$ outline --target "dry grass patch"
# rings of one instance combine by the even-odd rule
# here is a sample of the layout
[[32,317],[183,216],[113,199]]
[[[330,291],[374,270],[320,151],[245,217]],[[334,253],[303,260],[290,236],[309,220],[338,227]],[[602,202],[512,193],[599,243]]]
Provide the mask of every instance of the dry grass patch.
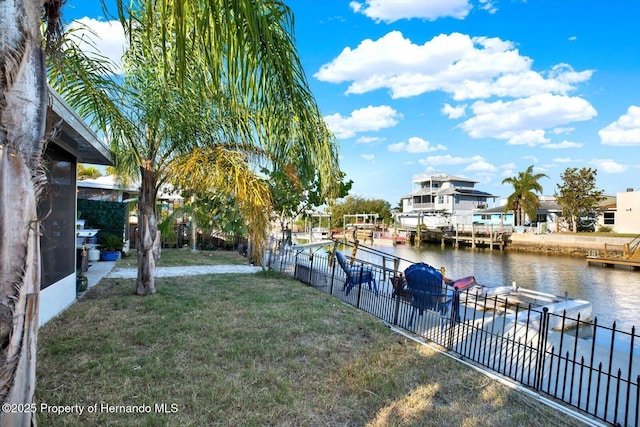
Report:
[[100,403],[115,405],[142,405],[153,410],[157,403],[175,404],[176,413],[128,414],[124,413],[38,414],[40,425],[117,425],[324,426],[328,425],[415,426],[444,425],[477,426],[486,425],[541,426],[579,425],[570,419],[470,369],[390,331],[376,319],[289,278],[271,274],[250,275],[215,275],[157,279],[158,295],[140,298],[131,294],[132,280],[108,279],[89,291],[83,299],[40,330],[36,401],[54,405],[79,405],[85,408]]

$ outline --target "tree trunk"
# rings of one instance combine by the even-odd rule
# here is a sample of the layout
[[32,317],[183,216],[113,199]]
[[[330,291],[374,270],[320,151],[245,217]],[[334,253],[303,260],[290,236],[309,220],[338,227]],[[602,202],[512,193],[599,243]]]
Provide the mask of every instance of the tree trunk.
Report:
[[160,234],[157,228],[157,215],[155,203],[157,190],[157,175],[151,166],[151,162],[147,160],[143,162],[141,169],[141,186],[138,207],[138,240],[137,244],[138,270],[135,293],[139,295],[148,295],[155,294],[156,290],[154,275],[156,263],[159,257],[160,239]]
[[[0,0],[0,70],[0,152],[0,273],[0,398],[2,403],[31,404],[34,396],[38,317],[38,298],[41,276],[39,226],[37,203],[44,176],[40,165],[45,147],[44,141],[47,93],[44,57],[41,47],[40,12],[42,1]],[[0,411],[0,426],[22,426],[35,425],[35,417],[29,411],[13,412]]]

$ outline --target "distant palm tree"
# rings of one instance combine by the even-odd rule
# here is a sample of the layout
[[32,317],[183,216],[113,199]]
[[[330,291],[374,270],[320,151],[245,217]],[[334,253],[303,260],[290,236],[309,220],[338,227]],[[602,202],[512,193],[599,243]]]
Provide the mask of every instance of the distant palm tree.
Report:
[[532,220],[536,218],[536,211],[539,204],[539,200],[537,195],[533,191],[540,193],[542,192],[542,187],[538,182],[541,178],[549,176],[541,173],[533,174],[533,164],[523,172],[519,172],[517,176],[503,179],[502,184],[513,184],[514,192],[508,198],[505,208],[505,212],[511,209],[514,213],[514,225],[523,225],[525,218],[525,214]]

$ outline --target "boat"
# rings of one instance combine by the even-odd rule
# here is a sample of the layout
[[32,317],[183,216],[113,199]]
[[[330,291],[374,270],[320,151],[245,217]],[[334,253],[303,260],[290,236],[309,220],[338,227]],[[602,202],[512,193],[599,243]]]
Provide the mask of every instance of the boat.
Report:
[[401,244],[406,244],[406,237],[402,235],[393,234],[385,233],[379,232],[381,233],[374,233],[373,240],[375,244],[394,244],[392,245]]
[[[584,323],[590,321],[592,317],[592,304],[588,301],[577,299],[571,299],[566,296],[558,296],[534,290],[518,287],[515,282],[510,286],[502,286],[490,287],[479,284],[473,275],[452,280],[444,276],[445,268],[437,270],[423,263],[418,263],[413,266],[423,264],[427,275],[432,274],[437,275],[436,281],[442,280],[448,289],[456,291],[455,304],[463,303],[476,309],[485,312],[495,310],[500,312],[504,315],[502,328],[509,329],[519,325],[530,323],[538,326],[542,312],[545,308],[549,315],[549,325],[552,330],[560,331],[579,327],[577,319]],[[392,296],[398,296],[408,301],[413,299],[412,291],[408,289],[405,279],[402,275],[391,279],[393,290]],[[532,308],[531,313],[525,308]]]
[[315,241],[319,241],[328,240],[330,237],[330,232],[328,228],[320,227],[316,227],[312,228],[312,240]]
[[[572,299],[567,296],[558,296],[551,294],[519,287],[515,282],[510,286],[501,286],[483,289],[483,295],[490,297],[497,297],[497,301],[501,303],[497,308],[505,311],[505,319],[513,323],[539,322],[540,313],[545,307],[550,317],[550,327],[554,330],[570,329],[578,326],[574,319],[580,318],[581,322],[589,322],[592,317],[592,302],[578,299]],[[529,307],[535,309],[531,314],[522,309]],[[491,310],[493,307],[484,307],[485,310]],[[520,307],[519,313],[516,307]]]
[[463,291],[477,285],[479,286],[474,276],[468,276],[455,280],[451,280],[445,277],[444,280],[446,285],[451,287],[457,291]]

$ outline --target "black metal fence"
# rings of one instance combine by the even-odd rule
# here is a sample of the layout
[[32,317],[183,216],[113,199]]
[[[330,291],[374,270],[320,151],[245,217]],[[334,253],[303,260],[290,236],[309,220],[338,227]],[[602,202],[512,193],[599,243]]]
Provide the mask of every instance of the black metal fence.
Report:
[[410,303],[412,299],[393,294],[392,278],[399,276],[398,261],[391,256],[378,264],[356,259],[352,267],[357,271],[372,270],[377,287],[377,292],[366,283],[355,287],[347,295],[344,284],[347,276],[329,250],[310,251],[292,247],[274,247],[266,251],[264,262],[268,268],[292,275],[304,283],[378,317],[388,323],[421,336],[457,354],[461,358],[498,373],[549,397],[613,425],[638,426],[640,393],[640,351],[635,326],[630,332],[618,330],[615,323],[610,327],[599,325],[597,320],[582,321],[579,314],[571,318],[565,310],[560,314],[550,312],[547,307],[537,307],[510,302],[507,298],[486,295],[476,290],[465,291],[458,294],[460,308],[446,318],[437,312],[426,310],[422,313]]

